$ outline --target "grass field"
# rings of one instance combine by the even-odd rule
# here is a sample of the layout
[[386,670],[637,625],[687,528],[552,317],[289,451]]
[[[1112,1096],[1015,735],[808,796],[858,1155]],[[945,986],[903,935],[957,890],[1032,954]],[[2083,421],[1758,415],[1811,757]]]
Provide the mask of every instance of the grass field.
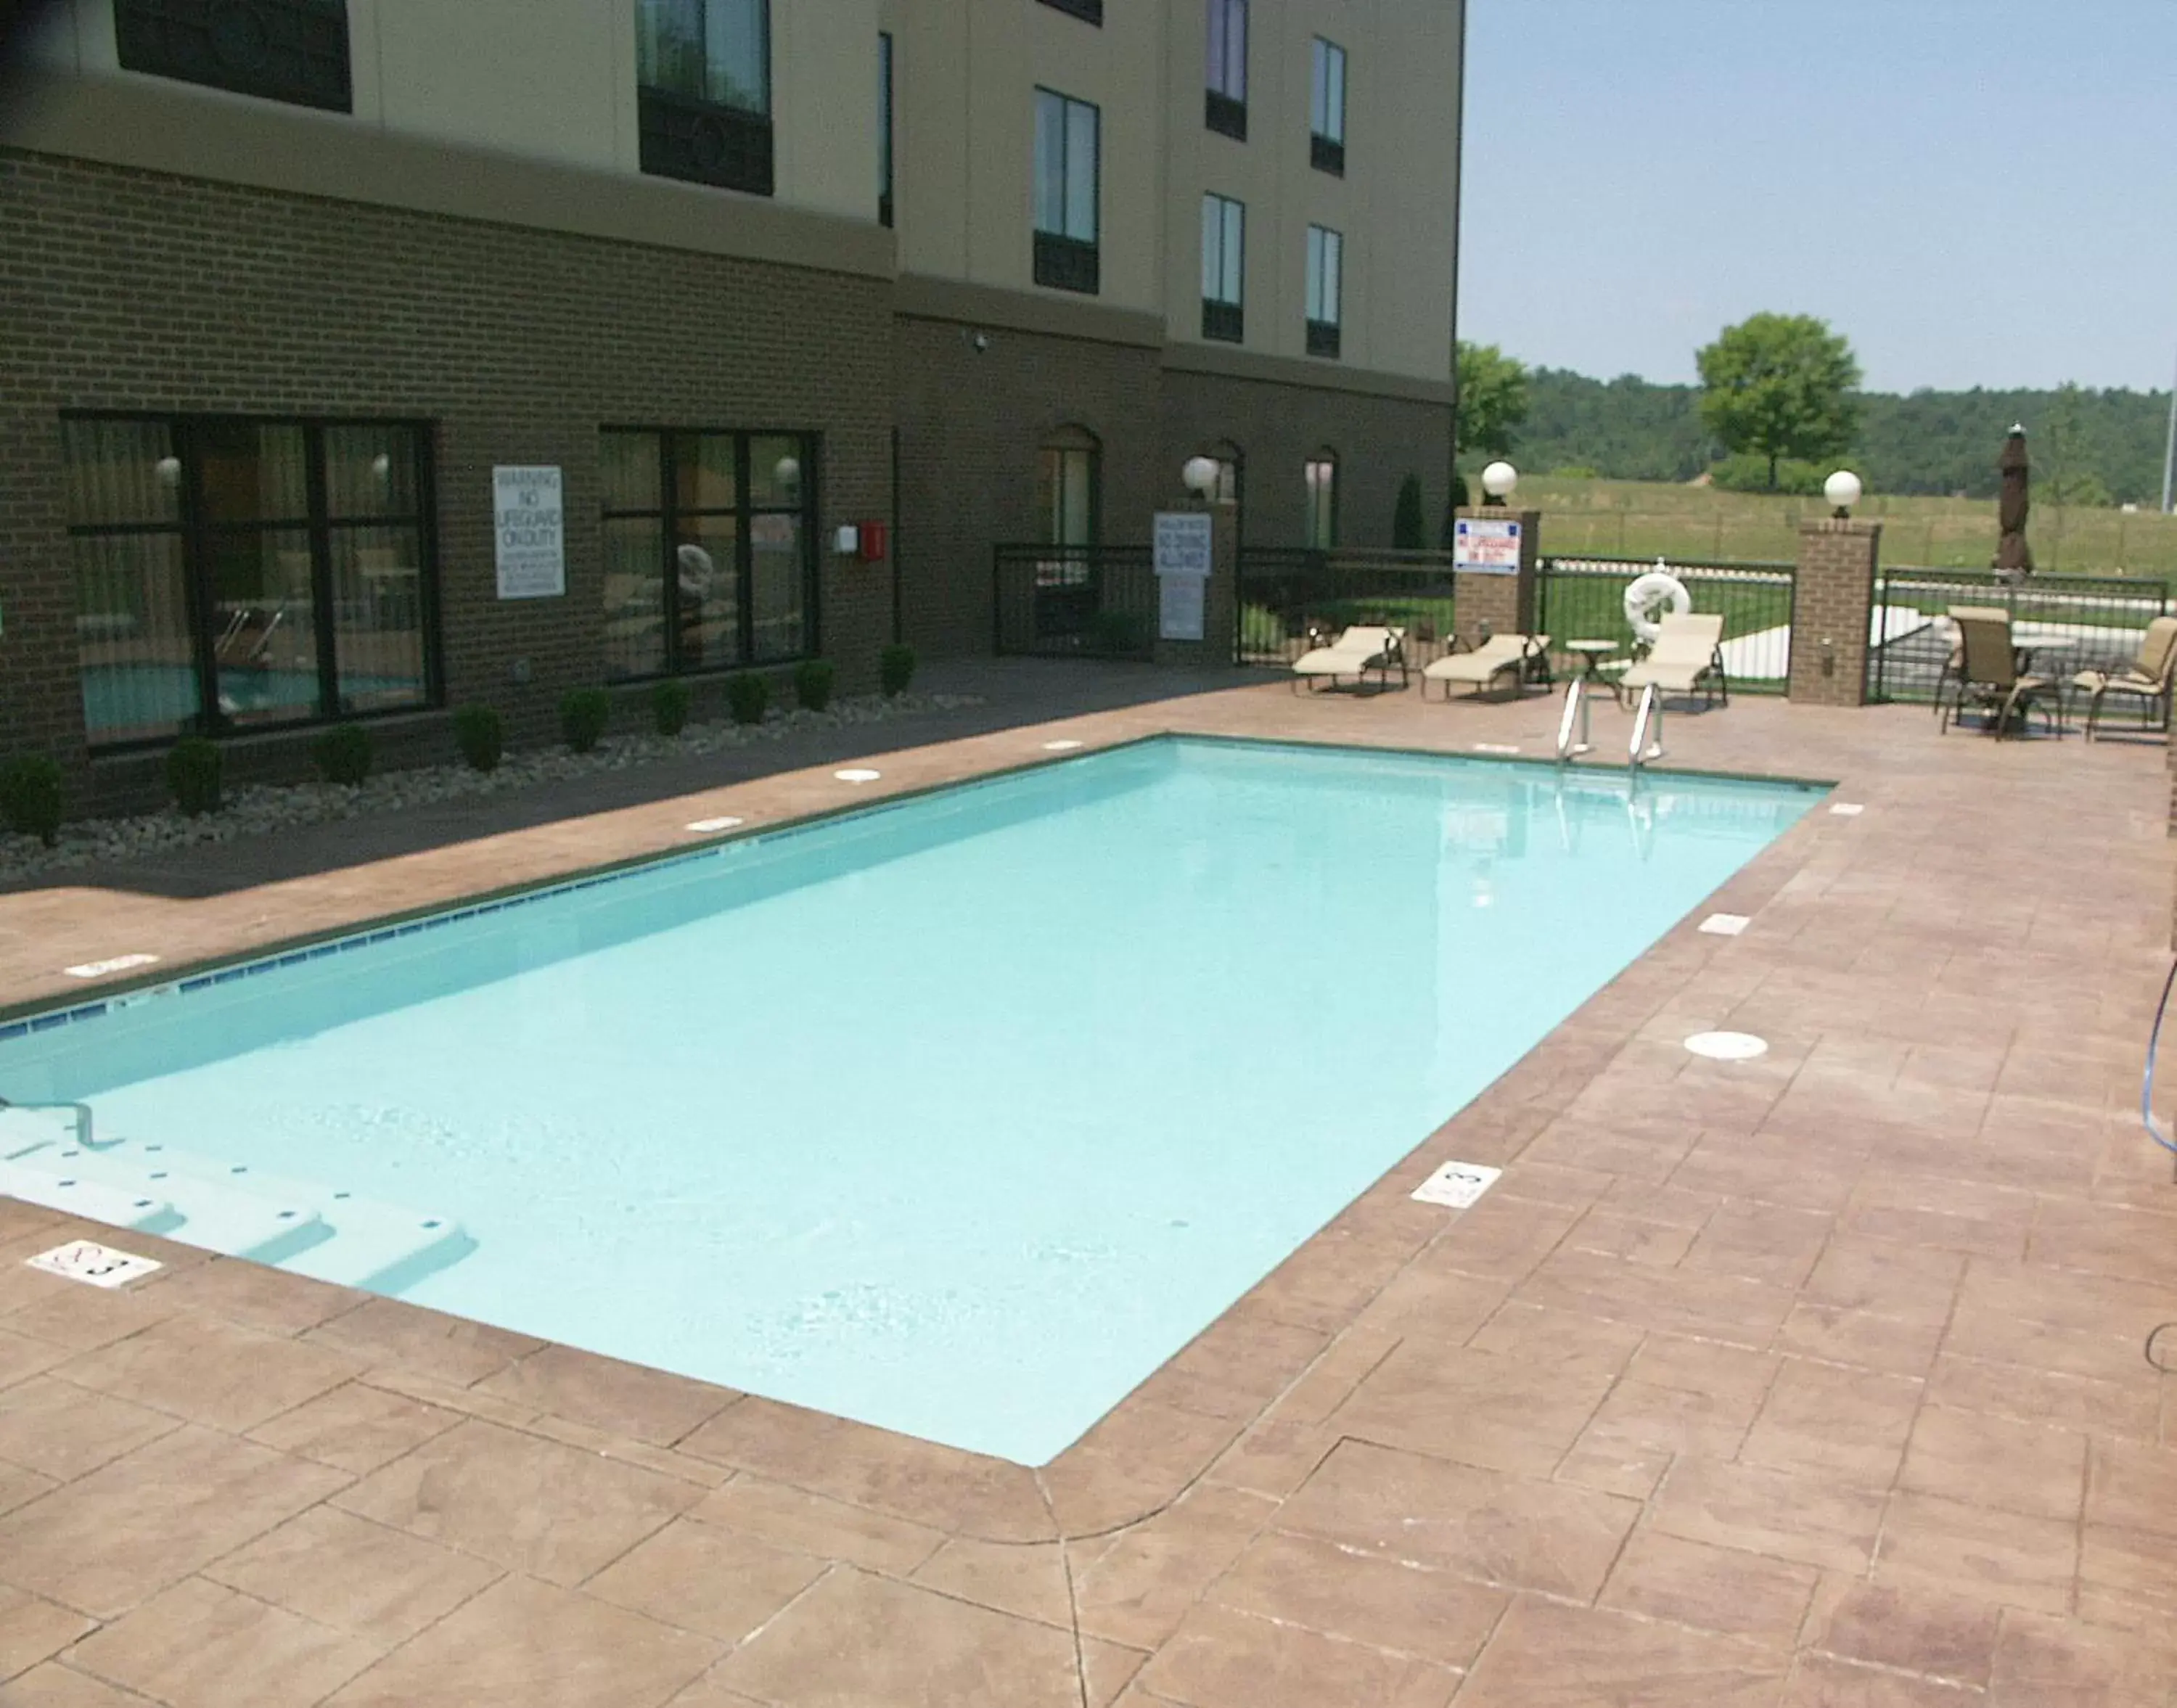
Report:
[[[1797,555],[1798,524],[1828,514],[1821,499],[1740,494],[1681,485],[1541,477],[1522,479],[1515,502],[1542,511],[1541,548],[1547,555],[1674,556],[1699,559],[1792,560]],[[2034,504],[2028,535],[2039,571],[2136,575],[2177,581],[2177,516]],[[1994,501],[1870,495],[1855,508],[1857,516],[1884,523],[1881,558],[1885,565],[1987,569],[1998,538]]]

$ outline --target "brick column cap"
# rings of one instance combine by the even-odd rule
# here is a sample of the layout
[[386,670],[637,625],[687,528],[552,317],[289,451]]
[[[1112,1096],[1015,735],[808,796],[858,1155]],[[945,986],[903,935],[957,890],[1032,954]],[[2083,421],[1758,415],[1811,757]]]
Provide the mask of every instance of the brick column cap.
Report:
[[1881,522],[1852,518],[1825,517],[1800,522],[1800,530],[1803,534],[1825,534],[1870,538],[1881,532]]

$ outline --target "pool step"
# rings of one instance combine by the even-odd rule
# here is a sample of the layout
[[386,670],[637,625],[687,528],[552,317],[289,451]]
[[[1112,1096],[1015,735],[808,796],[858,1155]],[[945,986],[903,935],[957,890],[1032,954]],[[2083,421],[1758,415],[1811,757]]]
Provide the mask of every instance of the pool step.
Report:
[[466,1256],[474,1244],[453,1219],[360,1196],[314,1181],[265,1171],[150,1142],[123,1138],[101,1153],[127,1156],[149,1176],[171,1187],[178,1203],[202,1184],[216,1190],[244,1190],[268,1199],[308,1208],[325,1236],[275,1259],[281,1268],[325,1281],[393,1293]]
[[[145,1206],[158,1203],[180,1219],[154,1230],[190,1245],[267,1263],[279,1263],[330,1235],[315,1209],[294,1198],[280,1200],[228,1182],[210,1178],[177,1176],[153,1159],[128,1154],[124,1145],[90,1149],[53,1143],[19,1154],[6,1164],[9,1177],[49,1194],[71,1193],[81,1203],[85,1187],[103,1188],[128,1199],[138,1215],[117,1225],[144,1228]],[[35,1192],[22,1193],[54,1208],[52,1198]]]
[[121,1228],[161,1233],[180,1221],[168,1200],[69,1174],[52,1174],[9,1158],[0,1160],[0,1194]]

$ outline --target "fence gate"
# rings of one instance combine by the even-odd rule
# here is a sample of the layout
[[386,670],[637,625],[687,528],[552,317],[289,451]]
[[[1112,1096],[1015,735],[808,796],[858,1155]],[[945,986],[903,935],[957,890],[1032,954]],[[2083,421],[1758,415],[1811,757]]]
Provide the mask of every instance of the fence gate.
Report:
[[1990,571],[1896,568],[1878,570],[1870,636],[1868,694],[1875,701],[1933,702],[1949,673],[1956,630],[1946,614],[1952,605],[1991,607],[2010,614],[2016,642],[2032,655],[2031,668],[2035,674],[2064,681],[2082,669],[2118,669],[2133,661],[2147,625],[2169,610],[2169,593],[2161,583],[2131,578],[2049,576],[2012,583]]
[[1571,641],[1613,641],[1629,652],[1634,639],[1623,605],[1625,591],[1640,576],[1661,571],[1679,581],[1688,590],[1694,612],[1723,617],[1723,661],[1731,691],[1783,694],[1789,679],[1795,565],[1779,561],[1655,560],[1584,557],[1546,559],[1541,567],[1536,625],[1551,636],[1552,651],[1561,652]]
[[999,655],[1148,659],[1153,656],[1159,606],[1150,546],[1000,544],[993,549],[993,651]]

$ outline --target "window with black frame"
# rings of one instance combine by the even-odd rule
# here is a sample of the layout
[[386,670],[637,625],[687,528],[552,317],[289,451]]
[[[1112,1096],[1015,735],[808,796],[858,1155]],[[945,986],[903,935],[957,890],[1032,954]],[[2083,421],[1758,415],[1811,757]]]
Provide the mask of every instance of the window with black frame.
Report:
[[1342,353],[1342,235],[1334,230],[1311,225],[1308,228],[1305,303],[1307,352],[1312,356],[1336,358]]
[[600,434],[601,533],[606,672],[608,679],[625,680],[796,659],[816,650],[813,439],[810,434],[609,428]]
[[1099,108],[1040,87],[1034,95],[1034,278],[1038,285],[1095,295],[1100,287],[1099,227]]
[[894,94],[894,39],[891,32],[879,32],[879,91],[880,142],[878,217],[881,224],[889,228],[894,225],[894,139],[895,120]]
[[1346,52],[1342,47],[1318,36],[1312,43],[1311,122],[1311,165],[1317,170],[1339,176],[1344,175],[1345,145]]
[[426,707],[436,699],[428,429],[414,423],[80,416],[62,422],[77,603],[79,658],[88,743],[106,748]]
[[1204,195],[1203,205],[1203,291],[1202,336],[1207,340],[1239,343],[1244,341],[1244,286],[1245,208],[1240,201],[1213,194]]
[[1338,527],[1338,462],[1334,453],[1325,449],[1307,458],[1304,465],[1305,496],[1304,544],[1315,550],[1330,550],[1336,546]]
[[773,193],[773,144],[767,0],[636,0],[640,164],[645,172],[767,196]]
[[113,16],[117,63],[126,69],[293,104],[341,112],[352,111],[349,24],[343,0],[115,0]]
[[1247,134],[1247,0],[1207,0],[1205,124],[1209,129],[1244,141]]

